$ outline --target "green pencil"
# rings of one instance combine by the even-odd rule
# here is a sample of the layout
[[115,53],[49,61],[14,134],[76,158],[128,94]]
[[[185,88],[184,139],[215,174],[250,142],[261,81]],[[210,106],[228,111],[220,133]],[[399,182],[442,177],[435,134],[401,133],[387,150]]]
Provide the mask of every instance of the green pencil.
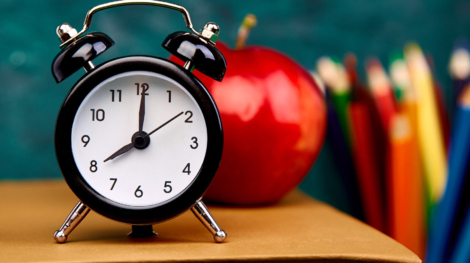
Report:
[[337,113],[343,135],[348,145],[349,149],[351,149],[350,129],[349,120],[347,113],[347,109],[351,99],[351,88],[347,74],[342,64],[338,61],[333,60],[329,57],[321,57],[317,63],[317,70],[320,76],[324,81],[329,92],[332,103]]

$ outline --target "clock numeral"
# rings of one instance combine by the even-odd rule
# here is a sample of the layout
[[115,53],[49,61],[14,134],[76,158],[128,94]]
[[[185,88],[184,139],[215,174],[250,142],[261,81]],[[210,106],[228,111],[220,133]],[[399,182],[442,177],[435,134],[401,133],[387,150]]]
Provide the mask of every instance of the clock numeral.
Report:
[[92,110],[92,121],[95,121],[95,119],[98,121],[103,121],[105,118],[105,111],[102,109],[98,109],[95,113],[95,109],[90,109],[91,112]]
[[[197,137],[192,137],[191,139],[193,142],[192,146],[191,144],[190,146],[193,150],[194,149],[198,148],[198,141]],[[193,145],[194,143],[195,145],[194,147]]]
[[189,176],[191,172],[190,169],[190,163],[188,163],[183,170],[182,173],[187,173]]
[[150,94],[146,93],[148,91],[149,87],[150,86],[146,83],[142,83],[140,86],[140,83],[135,83],[137,92],[137,95],[140,95],[140,88],[142,88],[142,94],[144,95],[148,95]]
[[164,187],[163,191],[166,193],[170,193],[172,190],[172,186],[170,185],[171,181],[165,181]]
[[85,148],[90,141],[90,137],[87,135],[83,135],[81,139],[81,140],[84,144],[83,148],[84,146]]
[[193,116],[193,115],[192,111],[187,111],[186,110],[185,115],[189,115],[189,116],[185,121],[185,123],[194,123],[192,122],[194,121],[190,120]]
[[92,160],[90,163],[90,171],[94,173],[98,170],[97,163],[97,161],[96,160]]
[[[110,90],[110,91],[112,94],[111,99],[113,103],[115,100],[115,90]],[[116,90],[118,94],[118,102],[121,102],[121,95],[122,91],[120,90]]]
[[113,189],[117,181],[117,178],[110,178],[111,181],[114,181],[110,189],[110,190],[114,190]]
[[136,193],[134,193],[137,198],[141,198],[143,196],[143,192],[144,191],[140,190],[141,185],[139,185],[135,192]]
[[168,94],[168,102],[171,103],[171,90],[167,90]]

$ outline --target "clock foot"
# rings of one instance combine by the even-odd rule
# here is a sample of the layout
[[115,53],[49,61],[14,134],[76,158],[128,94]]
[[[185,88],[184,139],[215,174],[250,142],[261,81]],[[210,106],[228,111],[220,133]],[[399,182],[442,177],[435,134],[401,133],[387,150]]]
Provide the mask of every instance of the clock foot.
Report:
[[90,210],[90,208],[88,207],[80,201],[79,201],[75,207],[73,209],[59,230],[57,230],[54,234],[54,239],[59,243],[65,243],[67,240],[68,236],[83,219],[87,215]]
[[151,225],[132,225],[132,232],[131,232],[127,235],[130,237],[137,238],[141,238],[150,237],[158,235],[158,234],[153,231],[153,226]]
[[217,223],[213,217],[204,203],[200,200],[191,208],[191,210],[194,214],[203,224],[214,236],[214,238],[215,242],[220,243],[224,242],[227,236],[227,233],[219,227]]

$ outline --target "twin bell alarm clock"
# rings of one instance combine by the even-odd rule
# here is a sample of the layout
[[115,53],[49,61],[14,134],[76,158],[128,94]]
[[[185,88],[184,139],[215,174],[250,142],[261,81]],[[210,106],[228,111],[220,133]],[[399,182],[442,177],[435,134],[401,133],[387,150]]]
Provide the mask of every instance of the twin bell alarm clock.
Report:
[[[175,217],[190,209],[212,234],[216,242],[223,242],[227,235],[218,225],[201,199],[217,171],[221,158],[223,146],[223,134],[221,120],[216,104],[206,88],[192,73],[193,68],[218,81],[223,79],[226,69],[225,58],[215,46],[219,31],[218,24],[208,22],[201,32],[194,31],[188,11],[182,6],[159,1],[128,1],[111,2],[93,7],[86,15],[83,29],[79,32],[65,22],[56,29],[61,42],[61,50],[52,63],[52,73],[58,84],[82,67],[87,72],[72,88],[65,99],[58,115],[55,132],[55,149],[58,163],[64,178],[71,189],[80,200],[60,228],[54,234],[55,241],[65,243],[69,235],[91,209],[106,217],[132,225],[132,231],[129,235],[135,237],[146,237],[154,235],[152,225]],[[113,59],[95,67],[92,60],[115,44],[107,34],[97,32],[84,34],[91,24],[93,15],[99,11],[125,5],[147,5],[168,8],[181,12],[187,26],[191,32],[173,32],[164,40],[162,46],[172,54],[186,62],[183,67],[162,58],[147,56],[130,56]]]

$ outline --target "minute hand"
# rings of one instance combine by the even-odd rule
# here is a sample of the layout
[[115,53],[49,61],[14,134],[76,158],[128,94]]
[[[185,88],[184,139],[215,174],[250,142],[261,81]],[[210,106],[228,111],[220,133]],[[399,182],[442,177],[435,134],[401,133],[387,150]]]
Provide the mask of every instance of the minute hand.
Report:
[[155,129],[146,135],[145,137],[148,137],[149,136],[163,127],[169,123],[183,114],[185,112],[181,112],[175,116]]
[[142,92],[141,96],[141,100],[139,112],[139,132],[141,132],[143,131],[143,127],[145,114],[145,96],[146,96],[145,92]]

